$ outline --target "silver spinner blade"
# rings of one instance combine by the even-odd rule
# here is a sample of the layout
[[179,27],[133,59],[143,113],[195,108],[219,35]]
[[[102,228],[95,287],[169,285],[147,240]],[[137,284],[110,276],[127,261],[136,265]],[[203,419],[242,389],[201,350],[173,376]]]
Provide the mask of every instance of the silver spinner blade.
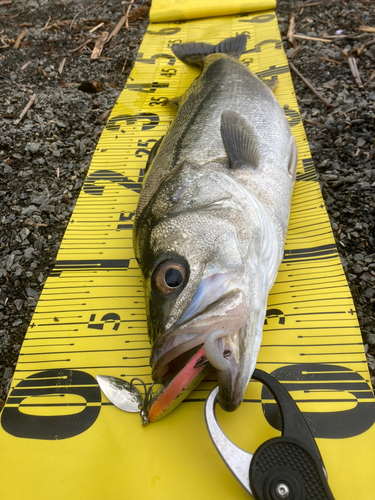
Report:
[[127,412],[140,412],[143,403],[143,399],[141,394],[135,386],[120,378],[101,375],[97,375],[96,378],[101,389],[110,402],[120,409]]
[[232,473],[251,496],[252,493],[250,487],[249,476],[249,472],[251,461],[254,456],[238,447],[231,441],[227,437],[223,432],[218,424],[215,412],[215,406],[217,402],[217,396],[219,388],[218,386],[212,390],[207,399],[205,407],[205,412],[206,424],[211,438],[220,455]]

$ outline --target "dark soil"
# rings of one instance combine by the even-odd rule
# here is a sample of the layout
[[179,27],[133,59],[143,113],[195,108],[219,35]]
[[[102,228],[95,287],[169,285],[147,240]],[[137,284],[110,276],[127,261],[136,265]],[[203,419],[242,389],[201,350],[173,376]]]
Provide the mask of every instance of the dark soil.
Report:
[[[131,3],[112,0],[102,2],[57,0],[14,0],[11,4],[0,6],[0,194],[1,200],[0,271],[0,406],[5,397],[23,339],[45,281],[53,266],[56,255],[106,119],[125,83],[133,64],[148,23],[149,3],[135,0],[128,23],[105,46],[99,59],[91,62],[90,57],[96,41],[103,31],[111,32]],[[339,252],[354,299],[371,371],[375,375],[375,332],[374,309],[375,284],[374,215],[375,170],[374,166],[375,108],[375,80],[359,88],[349,66],[348,58],[354,56],[363,85],[370,79],[375,68],[375,33],[360,30],[375,26],[375,3],[370,1],[309,1],[317,5],[309,6],[295,0],[278,2],[277,12],[285,50],[295,66],[332,106],[327,108],[297,77],[293,76],[296,93]],[[342,35],[329,43],[295,38],[294,45],[286,40],[291,12],[297,13],[295,34],[316,38]],[[14,123],[34,93],[36,100],[18,126]],[[18,49],[14,48],[16,38],[27,29]],[[295,47],[302,47],[296,55]]]

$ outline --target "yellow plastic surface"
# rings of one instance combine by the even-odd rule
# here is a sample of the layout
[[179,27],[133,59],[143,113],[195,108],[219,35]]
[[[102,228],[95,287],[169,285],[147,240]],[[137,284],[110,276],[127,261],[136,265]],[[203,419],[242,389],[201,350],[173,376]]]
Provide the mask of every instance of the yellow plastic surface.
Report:
[[276,0],[173,0],[153,0],[150,12],[150,21],[154,23],[208,18],[212,17],[227,16],[235,14],[240,14],[272,9],[276,7]]
[[[150,383],[149,351],[142,284],[132,248],[132,224],[148,150],[167,130],[175,111],[164,101],[182,94],[199,72],[172,57],[170,44],[195,40],[216,43],[239,32],[249,34],[248,50],[240,59],[264,80],[277,74],[280,83],[274,91],[291,124],[299,152],[298,173],[292,201],[292,210],[284,260],[270,295],[263,342],[257,367],[275,374],[290,391],[311,425],[328,471],[330,485],[336,500],[374,499],[372,477],[375,464],[375,406],[363,346],[354,307],[337,251],[315,173],[281,42],[275,12],[269,11],[247,15],[210,18],[196,21],[150,25],[132,73],[111,114],[100,141],[59,252],[54,272],[48,278],[23,344],[7,403],[1,415],[0,444],[2,455],[0,478],[2,497],[8,500],[63,500],[226,499],[246,500],[248,495],[230,474],[211,442],[204,421],[204,400],[216,382],[211,374],[188,399],[164,419],[143,429],[138,415],[124,413],[112,406],[99,390],[94,377],[103,374],[130,379],[137,376]],[[239,411],[229,415],[217,410],[221,426],[234,442],[250,452],[280,432],[270,425],[275,405],[257,382],[251,382]]]

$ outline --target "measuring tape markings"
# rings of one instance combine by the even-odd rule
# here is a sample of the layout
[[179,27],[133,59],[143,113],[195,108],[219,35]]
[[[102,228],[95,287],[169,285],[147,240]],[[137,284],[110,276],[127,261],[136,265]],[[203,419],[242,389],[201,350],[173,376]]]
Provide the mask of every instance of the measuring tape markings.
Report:
[[[151,124],[156,123],[156,119],[153,123],[148,120],[146,116],[142,114],[142,119],[137,119],[132,129],[131,127],[134,123],[126,123],[131,121],[131,112],[133,112],[133,117],[139,116],[142,113],[146,113],[150,109],[154,110],[156,108],[162,107],[163,100],[162,99],[169,96],[173,97],[178,89],[182,93],[180,86],[183,86],[187,82],[191,82],[191,76],[189,79],[186,75],[191,71],[179,62],[174,62],[171,58],[157,57],[157,53],[167,53],[168,49],[170,52],[170,44],[176,40],[168,40],[164,41],[161,39],[155,43],[153,38],[153,41],[156,53],[153,53],[145,48],[143,50],[141,59],[150,60],[155,59],[155,62],[144,62],[138,61],[142,66],[142,79],[145,78],[145,71],[143,68],[150,66],[150,70],[146,77],[150,75],[151,79],[148,79],[148,84],[146,81],[142,82],[138,82],[135,77],[133,81],[129,80],[128,88],[128,92],[136,92],[137,88],[140,96],[144,97],[143,106],[136,106],[132,107],[130,103],[134,102],[130,96],[125,99],[125,97],[119,99],[121,106],[117,106],[115,111],[116,115],[109,119],[110,126],[107,125],[107,130],[104,132],[100,142],[100,148],[98,148],[97,152],[94,156],[92,167],[89,172],[88,181],[90,187],[90,181],[94,186],[98,185],[101,189],[100,183],[97,179],[92,182],[95,177],[95,172],[106,170],[112,171],[120,174],[130,180],[129,184],[135,185],[139,182],[139,178],[144,161],[143,159],[136,161],[133,157],[131,161],[127,161],[126,165],[124,164],[125,158],[122,157],[122,153],[130,154],[133,152],[135,157],[137,150],[139,155],[146,155],[145,151],[138,151],[141,149],[146,149],[145,146],[138,144],[139,140],[138,135],[139,132],[142,136],[142,144],[154,144],[146,141],[153,141],[159,139],[165,132],[169,124],[169,120],[172,115],[155,113],[153,116],[157,115],[159,122],[152,130],[153,134],[148,130],[142,130],[143,125],[149,122]],[[112,252],[115,248],[107,248],[107,244],[105,245],[103,250],[100,246],[97,251],[92,253],[93,249],[89,247],[96,245],[91,241],[87,241],[83,237],[77,239],[77,235],[81,234],[82,229],[75,229],[77,224],[86,223],[90,224],[89,228],[84,229],[100,241],[100,237],[106,238],[110,233],[112,237],[111,241],[115,241],[120,244],[125,244],[129,250],[129,253],[125,252],[124,254],[124,258],[129,260],[129,265],[134,258],[132,253],[131,236],[124,238],[123,235],[123,230],[127,231],[130,227],[120,230],[117,228],[122,223],[127,224],[121,217],[127,217],[132,213],[134,213],[131,202],[129,205],[129,197],[133,198],[135,206],[138,196],[135,192],[133,195],[131,188],[123,187],[119,188],[118,183],[111,183],[111,177],[110,175],[103,179],[104,175],[100,180],[104,181],[104,188],[102,193],[95,198],[95,203],[92,202],[93,194],[81,193],[80,198],[72,218],[73,223],[69,225],[66,235],[59,253],[57,266],[59,261],[65,263],[60,267],[58,268],[60,273],[60,278],[56,279],[55,285],[59,286],[59,282],[63,283],[65,278],[69,276],[69,279],[76,278],[71,285],[64,285],[64,290],[66,290],[66,298],[71,296],[75,298],[67,299],[74,302],[74,306],[70,305],[69,307],[80,308],[80,303],[78,298],[77,300],[77,291],[76,284],[82,284],[82,278],[78,279],[76,273],[88,272],[87,271],[84,266],[84,259],[77,264],[75,263],[81,259],[77,259],[77,254],[72,255],[73,246],[75,250],[82,241],[82,249],[80,253],[84,255],[85,257],[93,255],[97,256],[97,263],[104,262],[105,258],[109,259],[114,256],[118,256],[118,251]],[[323,243],[319,248],[323,248],[327,236],[332,242],[332,236],[328,225],[329,223],[327,217],[322,208],[320,213],[318,209],[320,224],[326,225],[327,231],[312,238],[297,237],[293,244],[292,239],[293,231],[298,232],[298,220],[296,221],[297,227],[293,230],[294,220],[294,215],[299,210],[299,206],[303,207],[302,211],[306,211],[317,210],[318,207],[317,202],[322,204],[319,187],[317,186],[316,178],[312,181],[303,179],[305,185],[308,184],[302,200],[301,198],[297,198],[297,195],[301,196],[302,192],[301,190],[298,194],[300,184],[297,180],[295,195],[296,200],[293,206],[293,210],[291,218],[291,238],[289,238],[289,233],[286,249],[287,253],[290,249],[294,250],[300,248],[296,246],[299,242],[303,242],[306,244],[306,248],[302,248],[295,255],[294,261],[291,259],[284,261],[279,272],[284,273],[283,268],[286,264],[286,262],[291,263],[292,269],[288,268],[287,273],[294,272],[292,267],[303,265],[302,271],[304,272],[312,266],[312,269],[316,272],[315,264],[321,265],[322,259],[326,260],[328,256],[323,254],[324,250],[320,250],[315,251],[316,255],[310,255],[314,252],[309,252],[310,246],[316,247],[316,240]],[[70,334],[65,338],[70,338],[74,339],[74,333],[75,333],[82,338],[78,344],[76,339],[73,347],[76,348],[76,345],[85,346],[86,350],[90,350],[91,346],[98,340],[98,336],[91,336],[79,335],[78,334],[89,331],[97,333],[102,331],[105,335],[111,335],[105,332],[110,331],[112,335],[119,335],[118,337],[107,337],[119,339],[119,336],[124,336],[128,335],[128,331],[124,331],[124,333],[114,333],[120,330],[113,330],[114,326],[117,324],[115,318],[109,322],[103,321],[105,314],[118,314],[121,327],[128,321],[132,321],[121,317],[123,310],[123,308],[118,307],[117,303],[114,298],[109,298],[110,302],[117,306],[113,308],[114,313],[107,313],[103,310],[99,309],[96,313],[88,309],[86,304],[82,311],[82,319],[84,316],[84,321],[78,321],[68,322],[65,324],[74,330],[69,330]],[[260,66],[258,73],[264,78],[272,76],[274,74],[278,74],[280,79],[290,79],[289,75],[285,73],[285,64],[280,64],[278,60],[277,64],[268,65],[268,67],[264,56],[269,53],[270,57],[273,50],[279,50],[278,45],[272,38],[264,40],[259,39],[264,37],[264,33],[258,38],[256,38],[257,43],[253,47],[254,52],[250,52],[252,55],[253,61],[257,61],[257,65]],[[47,315],[43,320],[42,317],[38,326],[38,330],[33,330],[39,335],[46,335],[44,336],[53,335],[60,336],[60,331],[63,331],[64,325],[60,325],[59,324],[61,320],[55,324],[52,317],[53,313],[48,318],[48,307],[45,308],[45,312],[43,313],[45,305],[43,301],[49,296],[49,300],[54,299],[52,291],[46,285],[46,288],[36,311],[35,318],[37,319],[40,314]],[[92,261],[88,266],[95,274],[88,274],[86,278],[90,284],[88,283],[91,295],[90,300],[94,300],[96,302],[90,302],[96,304],[101,299],[97,295],[96,291],[102,290],[102,294],[106,293],[111,297],[108,292],[109,291],[108,280],[108,275],[110,276],[114,272],[119,272],[115,267],[112,270],[106,269],[106,271],[93,271],[95,267]],[[289,340],[284,336],[288,333],[292,332],[292,337],[294,338],[295,334],[293,330],[285,328],[280,328],[279,319],[283,317],[287,323],[291,320],[292,314],[285,313],[281,311],[281,315],[278,315],[273,312],[267,317],[267,324],[265,327],[265,342],[268,342],[273,331],[274,332],[278,332],[283,335],[286,343]],[[311,164],[311,156],[308,149],[307,143],[306,141],[306,146],[299,147],[300,159],[299,157],[298,175],[307,175],[311,173],[307,170]],[[232,26],[231,30],[227,30],[218,34],[217,41],[219,41],[224,37],[233,33],[229,32],[233,30],[233,26],[236,22],[238,27],[239,23],[249,22],[249,24],[253,29],[257,22],[265,22],[265,18],[268,22],[275,19],[275,15],[266,14],[262,16],[257,16],[258,21],[247,19],[236,19],[232,21]],[[294,132],[298,138],[302,137],[304,133],[298,112],[291,108],[288,113],[286,113],[290,120]],[[290,301],[290,304],[284,304],[287,305],[294,305],[292,306],[301,308],[304,302],[303,293],[294,291],[292,292],[279,292],[283,294],[284,300]],[[352,304],[351,300],[348,296],[347,286],[342,278],[339,285],[340,291],[345,297],[345,303],[348,307]],[[115,366],[115,361],[113,358],[113,353],[117,351],[114,349],[107,351],[111,352],[110,357],[111,361],[113,361],[113,369],[115,372],[124,371],[123,366],[123,360],[120,356],[118,359],[120,364]],[[147,334],[146,333],[145,323],[143,314],[142,326],[143,332],[139,338],[135,340],[136,345],[141,345],[145,340]],[[121,134],[120,139],[121,137],[122,150],[115,145],[109,135],[114,133]],[[267,364],[270,368],[271,364],[268,360],[264,360],[265,356],[265,351],[273,347],[264,344],[265,349],[261,349],[260,364]],[[292,86],[288,85],[287,91],[282,92],[279,97],[282,102],[285,98],[285,102],[290,99],[290,95],[292,92]],[[270,295],[270,306],[271,312],[273,307],[272,301],[278,296],[278,285],[276,284]],[[330,272],[337,272],[342,269],[337,258],[337,253],[332,249],[328,249],[330,252],[332,257],[336,258],[337,271],[334,269]],[[100,209],[104,208],[108,211],[108,201],[112,212],[117,210],[117,213],[112,215],[102,214]],[[161,73],[160,68],[161,64],[168,69],[172,68],[176,69],[176,73],[172,72],[164,72],[164,76],[159,73]],[[67,315],[71,314],[72,310],[64,308],[58,313],[63,320],[66,314]],[[126,195],[129,207],[129,211],[124,211],[124,207],[121,200]],[[133,285],[138,282],[139,273],[137,273],[131,277],[131,282]],[[332,282],[336,282],[336,278],[334,276],[330,277],[325,277],[323,283]],[[107,363],[102,362],[95,366],[91,367],[94,371],[99,370]],[[315,287],[321,290],[321,284],[315,285],[309,283],[308,287],[310,292]],[[336,355],[330,359],[330,362],[340,362],[340,355]],[[322,331],[322,338],[326,336],[327,328],[318,328],[319,332]],[[195,391],[197,398],[202,395],[202,387]],[[117,196],[117,200],[115,204],[111,205],[110,201],[113,196]],[[28,347],[29,342],[25,342],[22,352],[23,353]],[[277,357],[280,358],[281,353],[279,344],[277,350]],[[35,362],[35,369],[39,371],[40,367],[39,362]],[[316,323],[316,318],[309,317],[309,321],[312,323]],[[349,368],[343,367],[341,371],[344,375]],[[298,327],[296,330],[299,334],[303,333],[302,329]],[[274,326],[274,321],[277,321],[277,328],[271,328],[272,324]],[[292,361],[290,364],[293,370],[293,366],[299,365]],[[283,375],[290,373],[290,368],[286,366],[287,370]],[[184,68],[183,72],[179,73],[178,66]],[[125,136],[127,141],[128,142],[124,143],[121,136]],[[178,33],[176,28],[170,28],[174,31],[174,35]],[[118,296],[118,300],[121,300],[126,297],[125,296]],[[345,346],[344,350],[345,354],[349,348],[349,346]],[[276,368],[276,377],[278,373],[277,370],[283,369],[281,365],[280,368]],[[126,282],[126,273],[123,275],[124,279],[124,285]],[[43,333],[44,328],[49,329],[49,332]],[[302,347],[297,343],[295,348],[299,349]],[[158,30],[159,34],[163,29],[169,29],[163,27]],[[99,325],[98,329],[92,328],[93,325]],[[87,207],[94,209],[91,214]],[[165,36],[164,34],[162,35],[155,35],[155,39],[161,36]],[[177,79],[179,79],[177,84],[171,82]],[[121,131],[124,126],[125,133],[123,135]],[[330,287],[327,292],[327,295],[331,294]],[[319,299],[320,301],[323,294],[319,293]],[[327,370],[329,365],[324,365],[324,369]],[[156,72],[152,72],[151,68],[156,68]],[[303,163],[304,159],[307,163],[307,168]],[[88,213],[90,215],[90,219],[88,222],[87,217]],[[341,300],[340,306],[336,306],[336,309],[343,305]],[[248,60],[247,63],[251,69],[251,64]],[[113,130],[113,128],[119,126],[118,130]],[[119,115],[123,117],[122,120],[118,119]],[[280,360],[277,364],[282,365],[282,361]],[[32,372],[32,368],[30,367],[27,371]],[[340,370],[340,366],[338,366],[334,369]],[[207,386],[207,382],[205,382],[201,385]],[[319,306],[322,307],[328,307],[324,304]],[[250,35],[253,34],[249,26]],[[170,82],[168,86],[162,86],[169,82]],[[289,364],[287,358],[284,363]],[[166,77],[165,74],[170,74],[170,77]],[[193,393],[191,400],[194,400],[194,395]],[[307,366],[306,364],[302,363],[301,366]],[[111,369],[107,364],[106,369]],[[116,155],[112,154],[116,149]],[[52,369],[58,371],[58,367]],[[93,224],[94,229],[91,228],[91,224]],[[28,334],[31,341],[32,336]],[[286,345],[287,350],[291,348]],[[335,332],[334,335],[338,335],[340,334]],[[180,31],[182,37],[182,27]],[[320,386],[325,384],[320,382]],[[189,27],[189,32],[193,32],[192,31]],[[116,164],[119,160],[120,165]],[[308,293],[304,296],[309,297]],[[212,380],[209,385],[214,383]],[[105,284],[103,281],[105,275]],[[50,356],[45,354],[41,356]],[[307,249],[306,256],[304,253]],[[156,82],[153,86],[152,82]],[[100,151],[101,155],[97,155]],[[48,280],[46,284],[50,284]],[[363,356],[363,348],[362,350],[362,358]],[[282,355],[283,359],[286,355]],[[76,366],[73,370],[77,370]],[[271,406],[267,403],[267,407]],[[24,366],[19,368],[24,369]],[[93,177],[89,178],[91,174]],[[316,217],[314,221],[318,220]],[[334,301],[338,299],[331,299]],[[256,30],[253,32],[255,35]],[[84,246],[85,242],[86,241],[86,246]],[[270,34],[272,31],[270,28]],[[171,31],[167,32],[171,34]],[[169,63],[173,62],[173,65]],[[134,75],[136,77],[136,71]],[[152,114],[154,111],[150,111]],[[124,182],[127,182],[126,178]],[[124,192],[125,188],[127,192]],[[95,285],[92,283],[98,283]],[[121,311],[121,314],[117,313]],[[91,317],[93,321],[90,321]],[[78,328],[74,328],[75,325]],[[128,342],[134,342],[133,340]],[[118,346],[118,343],[114,344]],[[142,347],[138,348],[142,350]],[[73,352],[72,354],[78,354]],[[358,361],[354,362],[358,364]],[[24,380],[30,380],[28,378]],[[209,389],[205,389],[206,392]],[[99,249],[100,253],[98,254]],[[71,262],[71,265],[68,263]],[[362,359],[361,363],[363,363]],[[86,185],[87,187],[87,180]]]

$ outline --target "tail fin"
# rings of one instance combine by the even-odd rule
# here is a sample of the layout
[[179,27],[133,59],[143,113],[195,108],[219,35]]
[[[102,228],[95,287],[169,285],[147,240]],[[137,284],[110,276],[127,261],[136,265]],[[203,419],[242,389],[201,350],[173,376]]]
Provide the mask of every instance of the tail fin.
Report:
[[210,54],[220,53],[228,55],[235,58],[239,58],[246,48],[247,40],[247,36],[243,34],[238,36],[226,39],[215,45],[213,45],[201,42],[190,42],[182,44],[176,44],[172,45],[171,49],[175,56],[182,61],[189,64],[202,64],[203,59]]

